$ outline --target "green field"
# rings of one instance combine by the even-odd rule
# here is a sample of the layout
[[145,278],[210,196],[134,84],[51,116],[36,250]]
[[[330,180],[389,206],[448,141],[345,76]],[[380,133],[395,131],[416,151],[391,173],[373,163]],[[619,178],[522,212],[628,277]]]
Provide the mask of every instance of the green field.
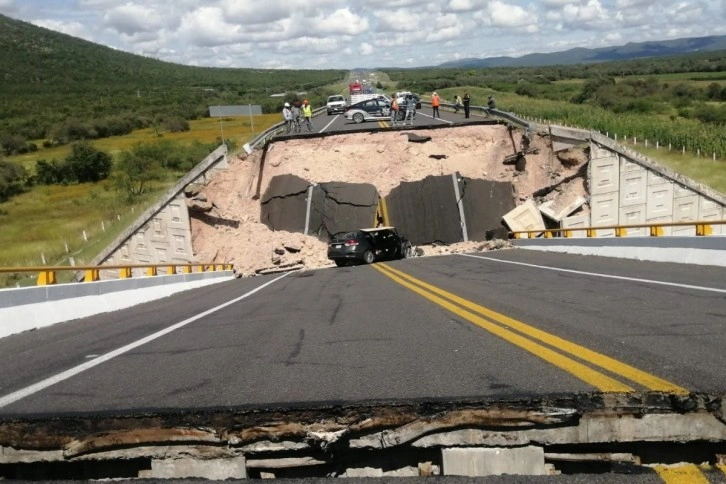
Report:
[[[47,264],[70,265],[71,257],[76,265],[87,264],[112,241],[149,206],[156,202],[161,195],[178,181],[177,176],[153,184],[142,198],[129,205],[108,180],[93,184],[53,185],[40,185],[27,192],[0,204],[0,243],[4,249],[0,253],[0,267],[42,265],[44,257]],[[125,136],[96,140],[91,144],[110,153],[117,153],[138,143],[149,142],[163,138],[183,143],[192,141],[213,142],[219,138],[223,129],[225,138],[240,146],[281,119],[277,113],[254,117],[251,124],[249,118],[224,118],[221,127],[219,119],[207,119],[190,122],[191,131],[179,133],[158,133],[151,130],[141,130]],[[69,147],[57,147],[9,159],[32,169],[37,159],[61,158],[69,152]],[[0,287],[18,284],[32,284],[35,280],[16,276],[0,275]]]

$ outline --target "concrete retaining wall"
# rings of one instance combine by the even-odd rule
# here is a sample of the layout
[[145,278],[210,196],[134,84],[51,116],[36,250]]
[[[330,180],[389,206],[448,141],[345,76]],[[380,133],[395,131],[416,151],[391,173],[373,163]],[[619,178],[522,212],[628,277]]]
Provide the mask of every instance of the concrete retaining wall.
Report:
[[[92,265],[113,264],[135,264],[152,263],[156,264],[193,262],[193,250],[191,240],[191,230],[186,198],[183,193],[186,186],[192,183],[206,183],[217,170],[227,169],[227,150],[225,145],[221,145],[203,160],[173,187],[155,204],[143,213],[98,256],[91,263]],[[101,275],[103,279],[116,278],[119,271],[103,271]],[[133,276],[141,275],[137,269]]]
[[[713,189],[675,172],[640,154],[635,152],[596,132],[549,126],[555,151],[587,142],[590,148],[590,159],[588,175],[591,213],[563,219],[563,228],[573,228],[587,226],[599,226],[717,220],[726,220],[726,197]],[[664,227],[665,235],[695,236],[695,226],[687,227]],[[648,236],[646,228],[628,230],[628,236]],[[598,230],[598,237],[615,236],[615,230]],[[713,226],[713,234],[726,234],[726,226]],[[574,236],[585,237],[585,232],[576,232]]]

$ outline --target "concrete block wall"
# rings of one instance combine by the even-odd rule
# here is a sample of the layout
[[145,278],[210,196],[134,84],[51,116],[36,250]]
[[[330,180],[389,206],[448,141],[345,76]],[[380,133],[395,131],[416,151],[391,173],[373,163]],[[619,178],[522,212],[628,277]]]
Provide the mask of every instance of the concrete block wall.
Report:
[[[166,204],[163,209],[157,212],[138,229],[104,260],[104,264],[142,264],[187,263],[191,262],[193,253],[191,238],[190,219],[184,195],[180,194]],[[101,279],[118,278],[118,270],[102,271]],[[142,269],[133,269],[133,276],[142,276]],[[159,273],[165,273],[165,269],[159,269]]]
[[[713,189],[672,171],[596,132],[550,126],[550,132],[553,139],[558,141],[554,149],[562,149],[587,142],[590,147],[590,161],[588,169],[591,214],[587,215],[577,215],[563,220],[563,228],[575,228],[590,225],[594,227],[600,226],[717,220],[726,220],[726,197]],[[695,236],[695,226],[664,227],[664,235]],[[628,230],[628,236],[649,236],[649,231],[645,228]],[[712,226],[714,235],[726,235],[726,226]],[[615,236],[614,229],[598,230],[598,237]],[[576,232],[574,236],[585,236],[584,232]]]
[[[108,264],[137,264],[152,263],[156,264],[173,263],[208,262],[210,261],[194,261],[191,234],[190,218],[184,194],[185,187],[192,183],[206,184],[214,175],[216,171],[225,169],[228,165],[226,145],[222,145],[203,160],[173,187],[153,206],[147,210],[90,263],[95,265]],[[101,279],[118,278],[118,271],[110,270],[101,272]],[[141,269],[134,269],[133,277],[141,275]],[[159,269],[159,273],[163,274],[164,270]]]

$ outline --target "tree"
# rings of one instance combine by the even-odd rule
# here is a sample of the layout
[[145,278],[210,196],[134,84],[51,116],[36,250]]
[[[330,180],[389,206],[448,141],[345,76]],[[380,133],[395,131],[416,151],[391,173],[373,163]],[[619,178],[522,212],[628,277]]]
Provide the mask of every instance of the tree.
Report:
[[147,185],[150,181],[161,179],[163,176],[162,162],[157,158],[149,155],[154,152],[154,148],[147,145],[137,144],[130,150],[124,151],[120,153],[116,166],[114,177],[115,184],[118,190],[123,192],[127,200],[131,201],[145,193]]
[[26,140],[22,136],[18,135],[7,134],[3,134],[0,138],[0,145],[2,145],[2,152],[6,155],[10,156],[22,152],[26,145]]
[[28,179],[28,174],[24,167],[15,163],[0,159],[0,202],[7,201],[11,196],[24,192]]
[[97,182],[108,177],[111,171],[112,163],[112,159],[108,154],[97,149],[86,142],[80,142],[72,145],[71,154],[66,157],[65,160],[75,180],[81,183],[90,182]]

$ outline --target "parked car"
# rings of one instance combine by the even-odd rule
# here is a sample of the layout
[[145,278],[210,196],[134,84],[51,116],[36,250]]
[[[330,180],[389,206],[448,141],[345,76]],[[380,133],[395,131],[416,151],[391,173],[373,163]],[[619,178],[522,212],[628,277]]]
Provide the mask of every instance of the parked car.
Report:
[[378,260],[391,259],[399,259],[412,256],[413,251],[411,243],[393,227],[378,227],[338,233],[333,236],[328,246],[327,258],[334,261],[337,266],[343,266],[351,262],[361,262],[370,264]]
[[326,108],[327,106],[327,114],[330,115],[336,113],[344,113],[346,109],[346,100],[344,96],[340,95],[332,95],[327,98]]
[[384,98],[368,99],[352,105],[345,111],[346,119],[359,123],[370,120],[377,120],[390,117],[390,103]]

